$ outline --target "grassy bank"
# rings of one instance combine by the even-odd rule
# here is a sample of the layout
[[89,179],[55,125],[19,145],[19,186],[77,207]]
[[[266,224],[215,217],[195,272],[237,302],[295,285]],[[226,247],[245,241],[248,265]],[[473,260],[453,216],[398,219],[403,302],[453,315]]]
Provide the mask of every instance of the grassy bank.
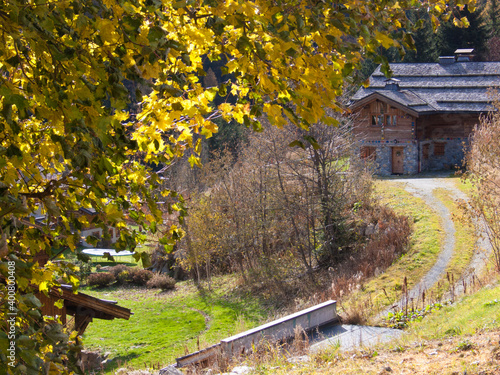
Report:
[[443,233],[439,216],[425,204],[423,200],[412,195],[404,190],[404,185],[388,180],[376,181],[376,198],[380,203],[388,205],[399,214],[412,217],[413,231],[408,251],[402,257],[379,276],[372,279],[363,285],[355,292],[344,300],[343,304],[346,310],[357,310],[359,306],[370,306],[372,310],[379,311],[384,307],[391,304],[401,297],[405,276],[409,288],[416,284],[428,271],[433,265],[440,251],[443,238]]
[[347,352],[341,352],[336,347],[311,355],[304,362],[290,361],[288,357],[301,353],[291,354],[273,349],[266,352],[259,353],[246,360],[245,364],[255,368],[255,374],[268,375],[313,374],[378,374],[496,374],[500,373],[500,344],[498,340],[500,333],[500,285],[496,281],[473,295],[466,296],[457,302],[433,313],[421,321],[412,323],[401,340],[387,344],[383,344],[370,348],[361,348]]
[[[438,199],[449,209],[452,214],[452,218],[455,228],[455,242],[454,253],[452,258],[446,269],[446,275],[453,275],[453,280],[458,281],[468,266],[474,254],[477,238],[474,226],[469,216],[464,210],[460,202],[450,196],[449,190],[439,188],[434,191],[434,195]],[[450,283],[447,277],[443,278],[434,289],[438,296],[450,289]]]
[[267,314],[264,306],[255,298],[248,294],[241,294],[234,281],[236,277],[226,276],[214,279],[211,291],[199,289],[191,282],[182,282],[177,284],[177,289],[172,292],[163,292],[138,288],[121,289],[109,288],[99,290],[83,289],[84,292],[99,298],[117,300],[120,305],[131,309],[134,314],[129,320],[117,320],[109,321],[96,319],[90,324],[84,336],[84,343],[87,348],[111,353],[112,364],[106,368],[107,374],[111,374],[116,368],[129,366],[136,369],[162,367],[175,362],[175,358],[215,343],[223,338],[257,325]]
[[500,328],[500,286],[497,282],[484,288],[473,294],[465,296],[458,302],[444,307],[437,312],[430,315],[420,322],[414,322],[409,326],[410,340],[426,340],[456,336],[466,336],[471,335],[485,331]]

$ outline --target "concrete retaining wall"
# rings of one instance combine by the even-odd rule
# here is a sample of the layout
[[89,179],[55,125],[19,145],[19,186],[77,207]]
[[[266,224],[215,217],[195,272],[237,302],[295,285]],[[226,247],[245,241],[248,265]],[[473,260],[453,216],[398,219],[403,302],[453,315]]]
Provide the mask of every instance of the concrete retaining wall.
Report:
[[219,354],[221,353],[221,344],[219,343],[207,348],[187,355],[176,359],[176,367],[184,367],[193,364],[203,364],[204,360],[208,362]]
[[220,343],[208,348],[185,356],[177,359],[177,367],[182,367],[191,364],[200,363],[208,360],[219,353],[230,358],[234,354],[239,354],[251,350],[253,345],[257,345],[261,340],[276,341],[289,339],[294,336],[296,327],[301,327],[305,332],[310,331],[320,326],[334,322],[338,320],[336,309],[336,301],[331,300],[323,303],[249,330],[222,340]]
[[336,305],[336,301],[329,301],[284,317],[274,321],[222,340],[221,341],[222,350],[226,355],[230,356],[234,353],[239,353],[250,350],[252,346],[257,344],[262,340],[277,341],[294,337],[296,327],[301,327],[303,330],[308,331],[317,327],[337,320]]

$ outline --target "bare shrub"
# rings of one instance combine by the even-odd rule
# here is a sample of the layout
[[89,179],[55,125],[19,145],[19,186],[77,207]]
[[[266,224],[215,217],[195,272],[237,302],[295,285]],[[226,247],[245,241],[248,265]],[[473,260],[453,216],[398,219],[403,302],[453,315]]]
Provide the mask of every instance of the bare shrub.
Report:
[[121,285],[131,284],[131,273],[129,269],[126,269],[117,274],[116,279],[117,283]]
[[384,270],[394,262],[401,254],[405,252],[412,232],[410,223],[407,216],[395,215],[393,211],[386,207],[378,206],[373,208],[370,215],[373,220],[377,220],[376,224],[377,232],[369,237],[362,252],[362,256],[355,261],[359,264],[358,270],[362,272],[366,277],[370,277],[374,275],[377,269]]
[[306,331],[305,331],[300,325],[295,327],[294,331],[294,335],[291,347],[293,349],[293,353],[296,355],[301,355],[306,354],[308,353],[309,345],[309,339]]
[[185,226],[187,234],[180,247],[184,254],[184,267],[191,270],[198,281],[214,272],[226,273],[234,270],[240,272],[245,282],[267,294],[279,294],[286,298],[293,298],[297,287],[295,280],[304,276],[312,281],[318,269],[336,265],[353,250],[358,239],[356,232],[356,209],[370,205],[371,178],[361,163],[357,163],[357,154],[346,123],[338,127],[315,124],[308,133],[293,127],[280,130],[267,126],[264,120],[265,136],[252,134],[248,135],[248,146],[242,149],[236,162],[231,155],[222,155],[207,166],[205,182],[207,189],[191,195],[190,213]]
[[109,268],[109,272],[113,274],[116,277],[114,278],[118,278],[118,275],[124,271],[128,271],[129,269],[129,267],[123,264],[119,264],[115,266]]
[[343,311],[341,315],[341,321],[343,324],[356,325],[362,325],[366,324],[372,311],[370,308],[371,303],[372,302],[368,300],[361,303],[357,303],[352,305],[349,309]]
[[146,283],[147,287],[151,289],[155,288],[159,288],[162,290],[170,290],[175,288],[176,282],[174,279],[164,274],[154,274],[152,278]]
[[118,284],[123,285],[129,284],[132,285],[143,286],[154,276],[153,272],[145,269],[134,267],[129,267],[125,265],[120,264],[110,268],[109,270],[114,276]]
[[154,275],[153,272],[145,269],[137,268],[136,269],[132,268],[131,279],[131,283],[135,285],[142,286],[146,285],[148,281],[152,279]]
[[475,217],[486,224],[485,228],[493,249],[495,264],[495,268],[500,272],[500,165],[500,103],[497,99],[494,104],[496,111],[489,114],[481,119],[480,124],[476,126],[471,136],[470,150],[467,154],[466,159],[467,167],[468,171],[467,176],[474,186],[473,196],[470,202],[471,211]]
[[94,273],[89,275],[87,279],[87,282],[89,286],[105,287],[115,282],[115,277],[112,273],[108,272],[101,272],[99,273]]

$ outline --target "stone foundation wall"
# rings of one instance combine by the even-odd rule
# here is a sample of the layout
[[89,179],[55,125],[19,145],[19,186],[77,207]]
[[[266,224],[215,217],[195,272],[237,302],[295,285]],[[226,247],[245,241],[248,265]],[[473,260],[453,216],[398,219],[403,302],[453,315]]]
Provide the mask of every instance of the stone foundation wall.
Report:
[[[411,175],[419,173],[419,159],[421,164],[421,172],[462,168],[464,156],[464,148],[467,143],[467,139],[461,138],[456,139],[438,140],[432,140],[420,141],[420,144],[413,142],[400,143],[390,142],[383,143],[381,142],[364,142],[360,144],[359,153],[362,147],[375,147],[376,151],[376,156],[374,164],[375,168],[375,174],[381,176],[388,176],[392,175],[392,149],[395,147],[404,147],[404,175]],[[436,143],[444,144],[444,155],[435,155]],[[424,160],[424,145],[428,144],[428,158]]]
[[[420,141],[420,148],[421,170],[424,171],[430,171],[454,169],[460,168],[463,166],[464,152],[464,147],[468,144],[468,140],[464,138],[459,138],[455,139],[441,140],[442,139],[434,140]],[[435,151],[436,143],[444,143],[444,155],[435,155]],[[424,158],[423,150],[425,144],[429,144],[429,155],[428,160]]]
[[388,176],[392,175],[392,151],[394,147],[404,147],[404,174],[407,175],[418,174],[418,153],[417,144],[412,142],[400,143],[389,142],[385,143],[365,142],[359,148],[368,146],[376,148],[375,173],[380,176]]

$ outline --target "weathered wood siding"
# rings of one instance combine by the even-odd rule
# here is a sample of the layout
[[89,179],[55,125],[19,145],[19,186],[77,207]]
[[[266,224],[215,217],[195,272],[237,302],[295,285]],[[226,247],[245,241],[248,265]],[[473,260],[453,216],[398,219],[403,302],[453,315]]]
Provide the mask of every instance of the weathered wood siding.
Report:
[[[357,139],[368,141],[391,140],[411,140],[415,139],[414,128],[415,122],[415,118],[402,110],[391,106],[378,100],[375,100],[365,106],[357,112],[354,118],[354,133]],[[384,124],[380,125],[378,116],[384,116]],[[376,116],[376,125],[373,124],[372,116]],[[392,124],[394,117],[396,120],[396,124]],[[389,116],[391,120],[387,121]]]
[[67,306],[63,305],[63,309],[59,309],[54,305],[59,299],[52,296],[46,296],[42,293],[37,293],[36,296],[42,304],[41,310],[43,315],[56,317],[57,316],[61,316],[61,321],[64,325],[66,322],[66,307]]
[[479,121],[478,115],[470,114],[436,114],[434,115],[423,115],[418,118],[416,124],[416,132],[418,140],[445,139],[467,138],[470,134],[473,128]]

